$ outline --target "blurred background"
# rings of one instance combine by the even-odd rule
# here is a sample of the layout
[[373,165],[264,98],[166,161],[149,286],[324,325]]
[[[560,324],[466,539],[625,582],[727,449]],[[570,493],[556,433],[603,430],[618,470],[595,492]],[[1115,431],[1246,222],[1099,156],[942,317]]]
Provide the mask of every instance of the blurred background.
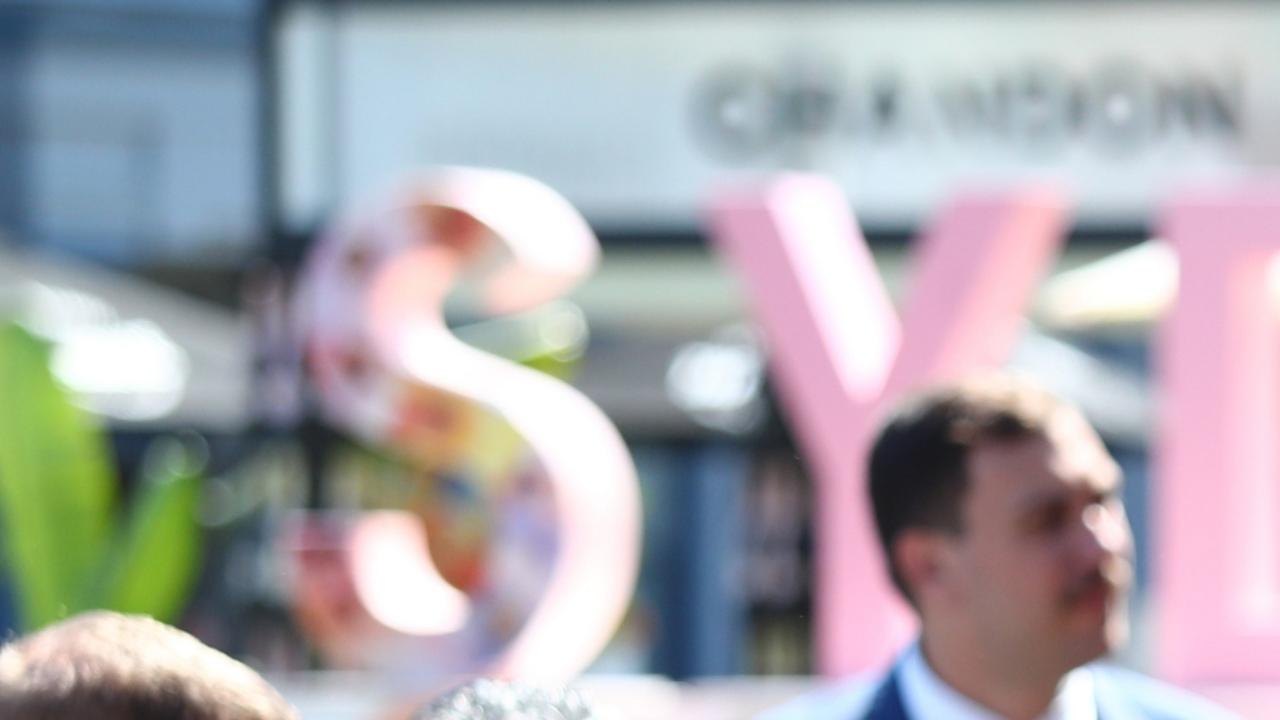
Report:
[[[775,400],[740,285],[709,247],[702,216],[711,190],[793,169],[826,174],[843,184],[891,293],[901,291],[912,238],[959,189],[1050,180],[1078,202],[1066,249],[1039,291],[1013,362],[1084,406],[1127,472],[1126,498],[1139,542],[1138,621],[1147,584],[1147,453],[1153,415],[1148,350],[1152,325],[1176,290],[1175,261],[1150,239],[1156,209],[1172,188],[1244,176],[1280,161],[1280,5],[1266,2],[768,2],[293,0],[0,0],[0,312],[41,342],[43,363],[89,419],[82,437],[101,437],[101,468],[88,471],[114,500],[123,536],[184,537],[188,566],[162,591],[123,588],[115,597],[169,593],[168,618],[275,677],[310,717],[366,717],[398,691],[317,651],[297,619],[276,537],[297,510],[354,511],[400,504],[405,481],[378,454],[317,419],[289,327],[287,301],[302,262],[325,223],[414,169],[445,164],[502,168],[535,177],[565,195],[587,218],[604,248],[600,268],[561,303],[516,318],[488,319],[465,291],[450,299],[446,318],[465,341],[566,378],[600,406],[622,433],[636,462],[645,505],[641,581],[624,625],[591,672],[601,678],[630,675],[658,718],[680,703],[708,702],[695,717],[737,717],[798,690],[811,670],[809,479]],[[32,624],[21,589],[37,560],[15,561],[17,523],[10,519],[0,624],[19,632]],[[190,514],[190,527],[147,530],[146,506]],[[155,499],[176,481],[192,488],[186,500]],[[35,412],[14,402],[11,429]],[[469,498],[465,476],[445,490]],[[1145,663],[1142,632],[1131,662]]]

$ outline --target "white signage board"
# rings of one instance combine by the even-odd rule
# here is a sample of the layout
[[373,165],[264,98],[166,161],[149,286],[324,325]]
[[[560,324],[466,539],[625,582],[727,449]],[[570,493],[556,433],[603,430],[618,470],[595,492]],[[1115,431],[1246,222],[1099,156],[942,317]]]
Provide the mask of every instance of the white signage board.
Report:
[[1130,225],[1146,222],[1162,196],[1180,186],[1259,172],[1280,158],[1280,3],[1181,2],[1177,3],[620,3],[372,4],[328,10],[305,4],[290,7],[281,30],[283,187],[286,220],[301,228],[337,206],[366,196],[410,168],[439,163],[503,167],[536,176],[566,194],[598,227],[652,230],[694,228],[709,190],[718,186],[790,168],[827,173],[843,182],[862,221],[873,227],[913,227],[958,189],[1047,180],[1074,193],[1081,223]]

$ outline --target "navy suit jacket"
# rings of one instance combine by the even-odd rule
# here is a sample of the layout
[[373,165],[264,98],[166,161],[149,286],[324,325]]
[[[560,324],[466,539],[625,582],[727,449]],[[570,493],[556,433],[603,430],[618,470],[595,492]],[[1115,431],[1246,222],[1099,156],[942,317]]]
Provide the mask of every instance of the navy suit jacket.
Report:
[[[1134,672],[1099,663],[1088,666],[1093,678],[1099,720],[1240,720],[1239,716],[1226,711],[1193,694]],[[757,720],[947,720],[943,718],[911,718],[906,713],[898,683],[897,667],[880,680],[853,680],[808,694],[759,716]]]
[[[1099,720],[1225,720],[1237,717],[1199,697],[1134,672],[1099,664],[1088,667],[1093,675]],[[929,718],[909,718],[904,709],[895,668],[877,689],[869,707],[859,718],[863,720],[936,720]]]

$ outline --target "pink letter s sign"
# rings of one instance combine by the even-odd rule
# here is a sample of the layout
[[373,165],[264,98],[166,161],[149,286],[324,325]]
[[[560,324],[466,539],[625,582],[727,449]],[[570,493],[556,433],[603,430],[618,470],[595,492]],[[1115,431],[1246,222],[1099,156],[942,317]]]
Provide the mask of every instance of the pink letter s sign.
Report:
[[[561,295],[593,269],[599,252],[596,238],[581,215],[558,193],[531,178],[497,170],[447,168],[403,181],[367,208],[336,224],[311,254],[298,299],[298,319],[322,408],[330,422],[428,474],[456,449],[445,431],[458,406],[474,406],[501,420],[525,441],[554,494],[557,556],[542,594],[511,643],[477,667],[457,648],[476,633],[463,626],[467,600],[446,584],[427,553],[421,523],[402,512],[364,513],[350,533],[345,565],[305,587],[352,585],[354,599],[336,593],[335,610],[315,603],[316,628],[333,628],[317,641],[332,652],[368,663],[390,659],[396,665],[443,663],[460,656],[451,673],[476,672],[562,683],[586,667],[610,639],[631,600],[639,565],[641,523],[640,492],[629,453],[615,427],[591,401],[567,384],[469,346],[451,333],[444,319],[444,299],[465,271],[484,265],[483,300],[496,315],[526,309]],[[426,642],[449,632],[458,639],[449,653]],[[406,648],[403,659],[389,650]]]
[[883,403],[910,386],[1001,363],[1017,338],[1027,300],[1056,253],[1064,231],[1065,203],[1054,191],[1035,189],[963,198],[945,210],[919,246],[913,282],[901,321],[896,315],[841,189],[818,176],[785,176],[763,188],[719,196],[710,211],[714,238],[745,280],[758,319],[766,332],[773,369],[785,404],[817,482],[816,522],[817,532],[816,644],[819,669],[826,675],[841,675],[882,665],[910,634],[911,620],[885,580],[864,491],[863,457]]

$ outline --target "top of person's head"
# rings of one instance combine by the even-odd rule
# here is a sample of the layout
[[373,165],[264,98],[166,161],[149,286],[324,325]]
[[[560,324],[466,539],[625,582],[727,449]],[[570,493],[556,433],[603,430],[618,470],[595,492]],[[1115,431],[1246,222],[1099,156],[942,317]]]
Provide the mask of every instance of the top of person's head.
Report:
[[596,713],[579,693],[569,689],[549,689],[523,683],[505,682],[489,679],[478,679],[466,683],[438,697],[414,716],[414,720],[599,720],[602,716]]
[[923,390],[900,402],[884,422],[873,444],[869,464],[869,488],[879,539],[886,554],[893,583],[910,600],[911,594],[892,559],[892,545],[901,532],[912,527],[956,534],[963,532],[962,503],[968,483],[967,462],[971,450],[983,444],[1017,440],[1043,434],[1052,416],[1068,406],[1039,386],[1014,374],[988,374]]
[[64,621],[0,648],[0,716],[9,720],[52,720],[56,718],[93,718],[103,720],[292,720],[297,714],[279,694],[256,672],[182,631],[146,617],[94,611]]

